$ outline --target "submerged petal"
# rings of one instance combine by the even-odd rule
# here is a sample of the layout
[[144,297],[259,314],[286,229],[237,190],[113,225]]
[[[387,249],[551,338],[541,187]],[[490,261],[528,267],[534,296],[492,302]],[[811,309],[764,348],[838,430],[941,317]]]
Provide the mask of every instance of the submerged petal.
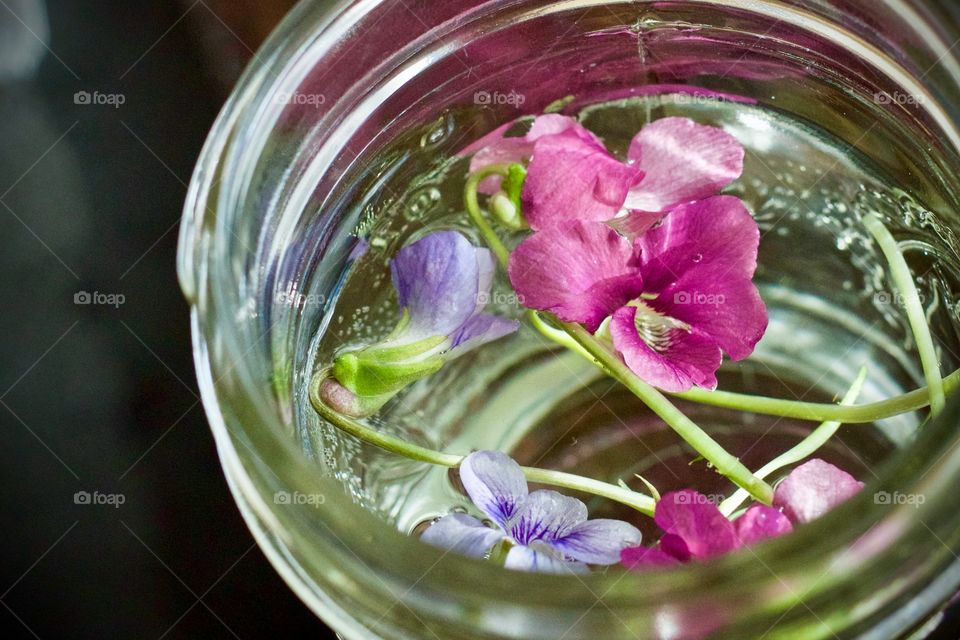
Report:
[[766,539],[777,537],[791,532],[793,528],[788,518],[777,509],[766,505],[758,504],[752,506],[742,515],[734,521],[737,536],[743,545],[751,545]]
[[662,331],[655,337],[660,348],[653,348],[639,333],[637,323],[638,307],[626,306],[614,312],[610,325],[610,332],[614,346],[630,369],[644,381],[660,389],[670,392],[688,391],[694,385],[713,390],[717,385],[716,372],[722,361],[722,352],[714,340],[697,329],[674,328]]
[[665,211],[679,204],[709,197],[739,177],[743,169],[744,150],[736,138],[721,129],[699,124],[687,118],[667,117],[648,124],[634,137],[627,155],[646,175],[639,185],[631,189],[626,201],[626,208],[652,212]]
[[663,224],[650,230],[637,240],[646,292],[659,295],[649,304],[663,314],[683,321],[709,336],[735,360],[747,357],[765,332],[768,320],[765,306],[752,280],[756,267],[760,233],[756,222],[739,199],[731,196],[718,196],[695,203],[678,207],[664,218]]
[[864,484],[846,472],[820,459],[813,459],[795,468],[775,489],[774,505],[782,508],[784,513],[792,522],[797,524],[809,522],[818,518],[853,496],[863,488]]
[[403,334],[403,342],[412,342],[436,335],[450,335],[466,322],[476,311],[480,283],[489,260],[489,250],[475,247],[460,233],[453,231],[443,231],[430,234],[401,249],[391,262],[391,270],[400,305],[409,311],[410,321]]
[[624,549],[621,553],[621,561],[624,566],[630,569],[639,570],[645,570],[668,567],[682,563],[677,558],[656,547],[647,547],[640,546]]
[[498,542],[504,538],[504,532],[484,526],[482,522],[471,516],[464,514],[454,513],[445,516],[431,525],[422,535],[420,539],[429,544],[447,549],[468,556],[482,558]]
[[739,542],[732,523],[703,495],[690,489],[665,494],[657,504],[655,511],[655,520],[658,526],[668,534],[672,534],[680,538],[694,558],[704,559],[723,554],[738,548]]
[[453,336],[451,349],[448,359],[452,359],[470,350],[514,332],[519,328],[519,321],[508,319],[488,314],[478,314],[466,322]]
[[506,530],[508,523],[516,514],[528,495],[527,483],[519,464],[505,454],[495,451],[478,451],[467,456],[459,466],[460,477],[464,487],[474,504],[498,524]]
[[534,233],[526,238],[511,255],[508,269],[511,282],[526,307],[551,312],[564,321],[585,323],[592,332],[613,311],[641,293],[644,287],[637,268],[632,263],[634,251],[629,242],[605,224],[573,221]]
[[642,538],[640,531],[628,523],[616,520],[599,519],[582,522],[574,526],[563,536],[549,543],[554,548],[561,552],[565,557],[590,564],[608,565],[619,563],[622,549],[638,545]]
[[622,163],[611,155],[599,141],[585,136],[573,129],[560,134],[546,136],[537,141],[528,169],[521,197],[525,217],[533,230],[542,229],[569,220],[605,221],[614,217],[621,209],[628,192],[644,175],[638,168]]
[[[506,137],[506,133],[517,124],[516,120],[506,123],[462,150],[458,155],[464,156],[473,154],[469,169],[471,173],[493,164],[523,163],[533,155],[535,141],[544,136],[558,134],[571,129],[584,138],[595,137],[572,118],[556,114],[547,114],[535,118],[527,134],[522,136]],[[491,194],[496,193],[500,188],[502,180],[501,176],[490,176],[481,182],[478,188],[479,193]]]
[[504,565],[508,569],[532,572],[563,574],[573,573],[578,574],[585,574],[590,572],[587,566],[581,563],[564,561],[545,552],[535,550],[525,546],[515,546],[508,553]]
[[588,514],[586,506],[581,501],[552,490],[540,490],[530,493],[508,525],[507,531],[519,545],[528,545],[535,542],[543,542],[548,544],[569,534],[574,526],[586,521]]

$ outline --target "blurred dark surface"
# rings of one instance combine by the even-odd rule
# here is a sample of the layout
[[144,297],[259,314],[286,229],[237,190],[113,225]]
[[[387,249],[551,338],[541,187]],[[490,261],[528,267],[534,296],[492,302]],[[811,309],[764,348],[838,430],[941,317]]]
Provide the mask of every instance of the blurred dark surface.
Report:
[[[200,148],[225,96],[224,88],[284,4],[261,3],[262,15],[245,2],[219,16],[220,3],[148,1],[51,0],[48,4],[49,41],[35,0],[0,1],[0,301],[0,395],[3,544],[0,554],[0,627],[3,638],[220,638],[333,637],[286,587],[254,544],[228,492],[196,392],[189,338],[188,310],[177,285],[174,267],[178,223],[187,183]],[[123,304],[74,304],[74,295],[81,291],[123,295]],[[123,497],[120,506],[74,503],[78,491]],[[123,96],[99,105],[94,94]],[[91,93],[90,105],[74,94]]]
[[[190,352],[188,312],[174,277],[176,234],[187,182],[203,140],[237,72],[290,1],[212,0],[208,2],[49,0],[45,20],[39,0],[1,0],[0,5],[0,297],[0,395],[3,546],[0,556],[0,627],[4,638],[217,638],[334,637],[288,590],[255,546],[227,490],[197,395]],[[952,615],[934,638],[957,640],[960,623]],[[91,499],[123,504],[77,504],[76,492],[98,493]],[[75,304],[76,293],[101,294],[92,304]]]

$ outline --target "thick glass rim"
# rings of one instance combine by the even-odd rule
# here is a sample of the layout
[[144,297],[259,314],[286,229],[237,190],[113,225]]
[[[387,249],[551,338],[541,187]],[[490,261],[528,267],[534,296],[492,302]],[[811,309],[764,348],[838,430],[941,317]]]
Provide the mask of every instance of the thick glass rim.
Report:
[[[482,562],[442,552],[401,533],[352,502],[339,485],[313,471],[294,439],[286,435],[283,420],[255,367],[235,367],[251,357],[257,346],[231,323],[215,323],[213,314],[234,308],[246,284],[225,256],[222,238],[228,237],[239,186],[256,164],[244,156],[259,145],[270,107],[264,97],[299,75],[337,41],[348,36],[351,26],[386,0],[359,0],[330,8],[303,1],[262,48],[222,112],[206,144],[190,186],[180,238],[179,273],[182,286],[191,303],[195,356],[203,399],[230,486],[260,546],[287,581],[312,608],[351,626],[350,615],[306,585],[315,577],[300,565],[313,550],[340,554],[351,579],[390,600],[405,592],[412,610],[437,605],[436,595],[510,608],[551,609],[580,605],[587,594],[601,594],[607,608],[652,612],[665,603],[690,598],[722,602],[776,583],[807,584],[807,576],[828,573],[838,562],[853,574],[882,552],[863,543],[864,537],[881,527],[899,537],[919,528],[912,506],[890,508],[874,504],[873,493],[888,488],[948,491],[960,474],[960,434],[954,428],[960,418],[960,399],[955,398],[941,418],[927,426],[918,441],[876,469],[878,477],[854,500],[790,536],[729,557],[650,575],[620,572],[575,578],[507,572]],[[325,495],[327,502],[305,518],[304,510],[278,511],[266,498],[273,487]],[[704,3],[755,10],[779,3],[748,0],[700,0]],[[616,3],[600,0],[567,0],[538,11]],[[933,119],[945,124],[957,149],[960,142],[947,111],[938,107]],[[929,27],[912,2],[893,2],[897,10],[915,17],[915,23]],[[922,470],[909,463],[919,455],[937,461]],[[850,575],[812,587],[825,591],[847,581]],[[826,28],[827,20],[815,24],[798,12],[804,28]],[[863,547],[855,564],[844,558],[858,544]],[[956,583],[940,585],[937,597],[946,598]],[[476,16],[498,2],[481,3],[471,12]],[[960,88],[960,71],[954,63],[949,74]],[[949,45],[938,35],[939,45],[948,56]],[[378,578],[360,576],[372,570]],[[889,69],[909,77],[905,69]]]

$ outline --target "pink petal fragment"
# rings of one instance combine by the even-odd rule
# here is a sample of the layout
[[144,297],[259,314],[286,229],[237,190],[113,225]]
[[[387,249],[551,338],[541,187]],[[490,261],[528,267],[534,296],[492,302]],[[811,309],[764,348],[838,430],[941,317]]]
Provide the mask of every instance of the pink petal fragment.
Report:
[[615,311],[609,327],[614,346],[622,356],[627,365],[636,375],[649,384],[668,392],[685,392],[695,385],[711,390],[717,387],[716,372],[722,362],[722,352],[713,339],[696,329],[685,331],[681,329],[674,330],[671,346],[662,352],[655,351],[639,336],[635,323],[637,311],[636,307],[626,306]]
[[661,225],[650,230],[637,240],[646,292],[661,294],[650,304],[660,312],[683,321],[707,334],[736,361],[749,356],[766,330],[768,320],[766,308],[752,280],[756,267],[760,233],[756,222],[740,200],[730,196],[717,196],[692,204],[679,206],[665,217]]
[[621,562],[626,568],[634,570],[648,570],[667,567],[680,564],[681,561],[667,553],[656,547],[649,548],[640,546],[624,549],[621,553]]
[[622,163],[611,155],[595,138],[585,136],[572,128],[560,134],[542,137],[536,143],[521,196],[524,213],[532,229],[542,229],[568,220],[603,221],[611,219],[619,212],[630,188],[642,178],[642,170]]
[[793,528],[788,518],[777,509],[764,505],[758,504],[751,507],[742,515],[734,521],[737,536],[743,545],[751,545],[766,539],[777,537],[791,532]]
[[604,224],[573,221],[534,233],[525,239],[511,255],[508,270],[511,282],[525,307],[552,312],[564,321],[585,323],[592,332],[613,311],[641,293],[642,281],[632,263],[633,249],[628,241]]
[[776,488],[774,499],[774,505],[782,508],[785,515],[795,524],[806,523],[819,518],[835,507],[853,496],[863,488],[864,484],[846,472],[820,459],[813,459],[794,469]]
[[682,539],[693,558],[706,559],[735,550],[740,546],[733,525],[706,496],[690,489],[665,494],[657,504],[655,511],[655,521],[661,529]]
[[738,140],[721,129],[699,124],[687,118],[670,117],[657,120],[646,126],[634,137],[627,156],[646,174],[642,182],[631,190],[626,202],[628,208],[654,212],[667,210],[679,204],[705,198],[715,194],[742,174],[744,151]]
[[[528,133],[523,136],[505,137],[505,133],[515,125],[516,121],[509,122],[499,127],[462,150],[458,155],[463,156],[473,154],[470,164],[470,173],[474,172],[481,168],[494,164],[523,163],[533,155],[535,141],[544,136],[558,134],[571,129],[585,139],[595,140],[600,144],[596,137],[572,118],[556,114],[548,114],[535,118]],[[499,190],[502,180],[501,176],[490,176],[480,183],[477,190],[481,193],[492,194]]]

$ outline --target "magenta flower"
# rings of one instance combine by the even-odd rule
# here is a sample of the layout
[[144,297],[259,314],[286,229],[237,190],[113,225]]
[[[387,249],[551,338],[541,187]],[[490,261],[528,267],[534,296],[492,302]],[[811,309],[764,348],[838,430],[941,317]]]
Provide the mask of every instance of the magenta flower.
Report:
[[812,459],[793,470],[775,489],[774,505],[780,507],[788,518],[796,524],[806,523],[820,517],[835,507],[853,496],[863,488],[864,484],[846,472],[820,459]]
[[587,571],[587,564],[606,565],[619,563],[622,549],[639,544],[642,535],[636,528],[624,522],[604,519],[588,520],[586,506],[580,501],[551,490],[529,492],[525,478],[519,465],[505,454],[494,451],[480,451],[468,455],[460,465],[460,476],[464,487],[476,506],[495,524],[496,528],[486,527],[477,517],[456,513],[445,516],[431,525],[421,537],[422,541],[474,557],[485,557],[497,543],[505,542],[509,547],[504,566],[510,569],[557,573]]
[[795,468],[776,488],[773,507],[756,504],[731,522],[704,496],[690,489],[664,495],[656,506],[655,521],[665,533],[655,547],[630,547],[621,552],[622,562],[629,568],[644,569],[712,558],[767,539],[790,533],[795,525],[806,523],[823,515],[857,493],[864,485],[842,470],[820,459],[813,459]]
[[736,361],[749,356],[767,327],[767,312],[752,279],[756,266],[760,230],[739,198],[718,196],[676,207],[661,225],[648,231],[632,243],[602,222],[571,221],[542,230],[526,238],[511,255],[509,277],[527,307],[551,312],[563,321],[581,323],[594,333],[608,316],[611,341],[631,370],[648,383],[670,392],[689,390],[694,385],[714,390],[723,351]]
[[[463,154],[474,153],[470,168],[472,172],[489,164],[530,161],[521,197],[524,215],[533,230],[542,229],[571,220],[612,221],[623,231],[635,235],[643,231],[675,206],[714,195],[742,174],[744,151],[738,140],[720,129],[698,124],[687,118],[663,118],[644,127],[631,142],[625,164],[610,154],[600,139],[571,118],[552,114],[537,117],[525,137],[504,137],[513,122],[501,127],[464,150]],[[490,178],[481,185],[482,192],[494,193],[499,186],[499,178]]]
[[655,522],[665,532],[656,547],[641,546],[624,549],[621,554],[621,560],[628,568],[641,569],[684,563],[694,560],[704,560],[728,553],[748,545],[791,532],[792,526],[789,520],[777,509],[763,505],[754,505],[734,521],[730,521],[704,495],[692,490],[684,490],[665,494],[657,504],[655,511]]
[[741,516],[732,522],[702,494],[688,489],[666,494],[657,503],[654,519],[664,533],[656,547],[633,547],[623,550],[620,555],[623,564],[632,569],[639,569],[659,567],[697,560],[706,560],[770,538],[790,533],[793,529],[788,518],[774,508],[759,504],[751,507]]

